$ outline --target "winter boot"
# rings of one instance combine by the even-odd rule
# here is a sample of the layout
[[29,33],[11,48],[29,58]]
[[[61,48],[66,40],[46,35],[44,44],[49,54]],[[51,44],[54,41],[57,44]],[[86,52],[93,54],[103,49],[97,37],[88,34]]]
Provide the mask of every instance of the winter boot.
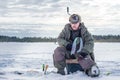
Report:
[[100,71],[98,67],[98,66],[95,65],[93,66],[88,70],[86,70],[86,74],[89,76],[94,77],[98,77],[100,75]]
[[57,73],[63,75],[65,75],[65,73],[64,69],[58,69]]

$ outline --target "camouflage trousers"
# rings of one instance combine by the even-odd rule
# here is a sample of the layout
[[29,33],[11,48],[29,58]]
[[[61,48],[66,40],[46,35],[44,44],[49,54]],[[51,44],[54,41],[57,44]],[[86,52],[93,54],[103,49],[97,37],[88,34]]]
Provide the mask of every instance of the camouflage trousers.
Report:
[[64,69],[66,65],[65,59],[66,61],[66,56],[68,53],[68,51],[64,48],[66,47],[57,47],[54,51],[53,58],[54,66],[59,69]]
[[[66,47],[57,47],[54,51],[53,58],[54,66],[58,69],[64,69],[66,66],[66,62],[65,61],[66,59],[70,59],[71,58],[70,54],[71,53],[64,48]],[[94,62],[94,54],[92,53],[91,52],[90,56],[93,60]],[[72,58],[73,60],[73,57]]]

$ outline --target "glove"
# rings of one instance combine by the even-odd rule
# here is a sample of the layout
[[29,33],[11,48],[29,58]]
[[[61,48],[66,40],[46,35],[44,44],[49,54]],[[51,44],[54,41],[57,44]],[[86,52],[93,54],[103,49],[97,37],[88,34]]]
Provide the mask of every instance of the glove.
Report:
[[72,44],[67,44],[66,49],[69,51],[71,51],[72,48]]
[[81,52],[80,52],[80,54],[84,59],[88,54],[89,53]]
[[76,52],[76,57],[81,57],[85,58],[88,54],[89,53],[82,52],[78,52],[77,54]]
[[70,59],[76,59],[75,55],[73,53],[71,56],[70,54]]

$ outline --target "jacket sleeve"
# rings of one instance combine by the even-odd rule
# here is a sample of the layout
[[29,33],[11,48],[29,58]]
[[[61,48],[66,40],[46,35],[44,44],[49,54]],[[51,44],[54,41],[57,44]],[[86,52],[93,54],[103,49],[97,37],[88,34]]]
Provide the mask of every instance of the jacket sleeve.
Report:
[[84,33],[83,34],[83,44],[84,42],[83,47],[81,52],[85,52],[89,54],[89,53],[93,53],[94,47],[94,41],[93,36],[89,33],[87,29],[86,29]]
[[66,29],[65,27],[59,35],[57,39],[57,41],[59,45],[59,46],[63,46],[66,47],[69,42],[66,40]]

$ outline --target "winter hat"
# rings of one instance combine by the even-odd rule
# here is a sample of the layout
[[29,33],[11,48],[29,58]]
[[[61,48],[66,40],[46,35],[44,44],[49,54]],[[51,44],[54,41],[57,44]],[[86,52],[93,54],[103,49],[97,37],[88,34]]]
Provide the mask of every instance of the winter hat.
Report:
[[73,24],[75,24],[79,22],[81,22],[81,17],[77,14],[72,14],[69,18],[69,22]]

